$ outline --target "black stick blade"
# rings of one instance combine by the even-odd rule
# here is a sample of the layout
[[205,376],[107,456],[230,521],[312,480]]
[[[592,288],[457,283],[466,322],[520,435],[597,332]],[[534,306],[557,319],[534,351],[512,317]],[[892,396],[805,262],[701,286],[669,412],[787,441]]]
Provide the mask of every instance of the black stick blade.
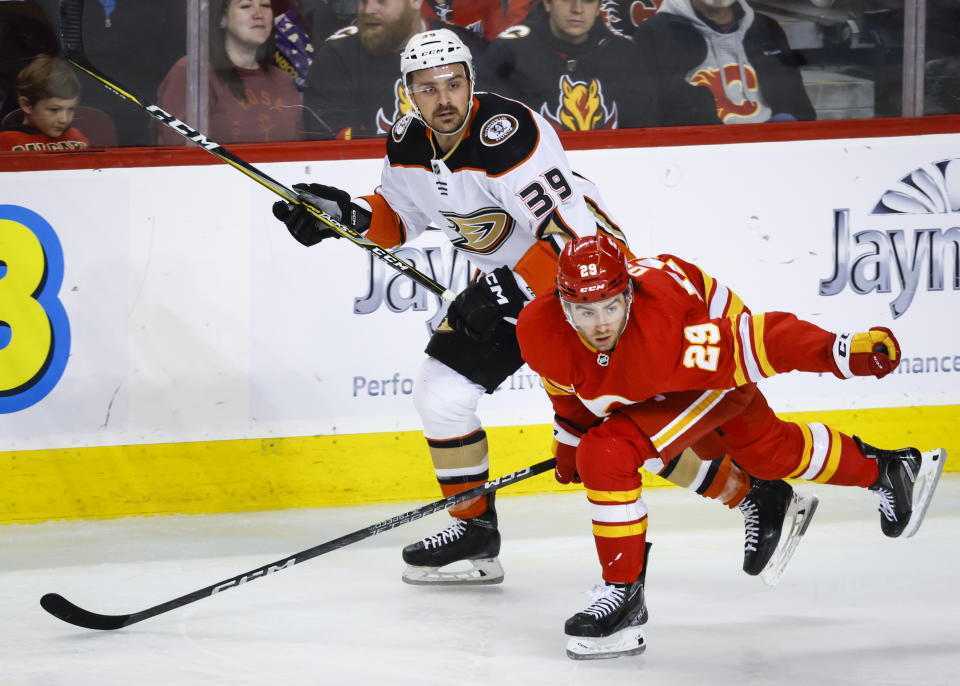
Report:
[[91,612],[75,605],[57,593],[48,593],[43,596],[40,601],[42,608],[52,615],[65,622],[84,628],[100,630],[113,630],[121,628],[130,623],[131,615],[104,615]]
[[62,48],[68,59],[83,55],[82,31],[83,17],[83,6],[84,0],[60,0],[60,35]]

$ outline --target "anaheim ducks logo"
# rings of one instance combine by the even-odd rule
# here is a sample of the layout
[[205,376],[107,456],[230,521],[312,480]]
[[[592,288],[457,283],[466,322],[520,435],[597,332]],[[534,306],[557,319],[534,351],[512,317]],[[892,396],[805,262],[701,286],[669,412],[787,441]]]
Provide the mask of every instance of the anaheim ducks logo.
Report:
[[572,80],[564,73],[558,83],[560,91],[558,109],[554,112],[549,111],[545,102],[541,107],[540,114],[549,120],[556,128],[577,131],[617,128],[617,109],[615,103],[608,109],[604,96],[601,82],[595,79],[589,82]]
[[399,78],[395,81],[394,88],[394,106],[392,114],[387,115],[383,107],[378,110],[376,117],[377,132],[380,134],[386,134],[390,132],[395,122],[400,118],[414,111],[414,106],[402,84],[402,80]]
[[488,207],[476,211],[467,215],[462,215],[446,212],[442,212],[459,236],[451,241],[456,248],[466,251],[484,254],[495,251],[511,234],[515,224],[514,220],[500,208]]
[[691,85],[707,87],[715,98],[718,119],[725,124],[729,119],[740,118],[748,118],[757,114],[760,108],[758,101],[751,101],[746,98],[747,94],[759,95],[756,73],[750,65],[743,65],[743,71],[746,76],[747,84],[742,84],[741,77],[740,64],[728,64],[723,67],[726,84],[741,84],[741,91],[744,95],[740,103],[734,103],[729,97],[724,87],[724,81],[719,70],[713,69],[697,71],[688,79]]

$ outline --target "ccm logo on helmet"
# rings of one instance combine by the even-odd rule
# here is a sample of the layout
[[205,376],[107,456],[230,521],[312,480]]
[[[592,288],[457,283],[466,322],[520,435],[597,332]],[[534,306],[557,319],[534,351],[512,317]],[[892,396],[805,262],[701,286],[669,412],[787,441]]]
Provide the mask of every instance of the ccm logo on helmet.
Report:
[[579,290],[579,292],[583,293],[595,291],[602,290],[606,287],[606,284],[598,284],[596,285],[581,287]]

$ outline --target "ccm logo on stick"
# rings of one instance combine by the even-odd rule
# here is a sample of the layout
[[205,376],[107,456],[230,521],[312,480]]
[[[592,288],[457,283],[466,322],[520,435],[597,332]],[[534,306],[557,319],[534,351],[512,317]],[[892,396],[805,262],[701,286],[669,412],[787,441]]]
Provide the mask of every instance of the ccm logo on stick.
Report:
[[160,108],[154,105],[148,105],[146,108],[153,116],[177,131],[183,134],[206,149],[211,150],[221,147],[218,143],[209,140],[202,134]]
[[218,585],[211,590],[211,595],[218,593],[243,584],[254,579],[274,573],[296,564],[296,557],[293,557],[281,563],[270,565]]

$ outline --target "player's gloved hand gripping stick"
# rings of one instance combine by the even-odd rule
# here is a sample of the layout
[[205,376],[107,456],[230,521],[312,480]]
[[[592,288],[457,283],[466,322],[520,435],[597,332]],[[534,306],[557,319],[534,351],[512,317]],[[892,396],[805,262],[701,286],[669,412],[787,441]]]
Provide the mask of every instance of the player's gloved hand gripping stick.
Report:
[[92,77],[118,96],[136,104],[162,123],[188,139],[196,143],[221,160],[240,171],[281,197],[294,207],[301,206],[313,217],[338,235],[369,251],[392,268],[410,278],[444,300],[452,302],[456,295],[391,252],[366,239],[355,229],[342,223],[323,210],[309,192],[291,190],[252,165],[155,105],[147,104],[92,65],[83,52],[82,31],[82,20],[84,0],[60,0],[60,36],[64,57],[78,68]]

